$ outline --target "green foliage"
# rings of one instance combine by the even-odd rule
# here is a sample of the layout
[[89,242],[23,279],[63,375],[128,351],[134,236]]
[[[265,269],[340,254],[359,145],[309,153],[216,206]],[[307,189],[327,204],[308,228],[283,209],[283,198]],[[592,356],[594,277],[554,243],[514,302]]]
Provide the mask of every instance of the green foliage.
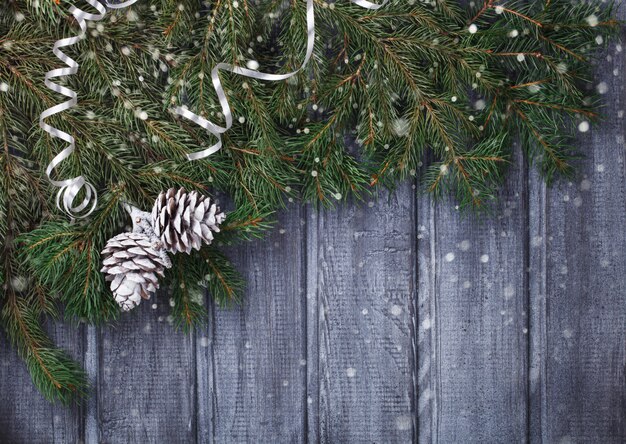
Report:
[[205,318],[204,289],[220,304],[240,300],[243,282],[219,247],[260,236],[271,226],[272,213],[294,197],[327,205],[352,197],[358,198],[410,176],[419,175],[425,188],[437,196],[453,194],[462,207],[484,209],[494,199],[510,162],[512,141],[518,137],[528,157],[549,180],[572,171],[571,133],[581,121],[595,121],[598,98],[591,92],[592,58],[619,29],[611,5],[596,0],[578,3],[562,0],[496,2],[491,0],[468,7],[449,1],[421,2],[397,0],[374,12],[348,2],[315,1],[317,43],[308,68],[286,82],[267,83],[222,73],[235,124],[223,138],[224,148],[207,159],[188,163],[184,155],[213,145],[213,137],[170,112],[173,105],[183,105],[219,123],[224,123],[210,77],[211,68],[221,61],[243,66],[255,59],[264,72],[289,72],[300,66],[306,47],[306,10],[304,1],[168,1],[140,2],[128,9],[110,12],[100,24],[90,23],[87,38],[65,51],[80,64],[79,73],[60,82],[78,92],[80,105],[47,121],[77,138],[76,152],[54,172],[55,179],[83,175],[98,188],[100,203],[91,218],[70,223],[55,208],[55,191],[44,175],[46,165],[64,146],[35,126],[41,112],[63,100],[43,86],[43,72],[64,66],[50,51],[54,40],[77,34],[76,23],[69,15],[70,2],[18,0],[0,3],[0,275],[3,326],[25,360],[36,384],[48,398],[66,401],[85,390],[84,375],[46,336],[39,321],[63,306],[66,320],[99,323],[116,319],[118,311],[99,270],[104,242],[130,224],[121,204],[125,201],[148,210],[159,192],[172,186],[225,195],[223,206],[232,210],[213,245],[191,255],[178,255],[163,285],[171,291],[175,324],[186,331]]
[[27,294],[17,295],[11,287],[8,288],[5,301],[1,313],[0,320],[12,343],[17,349],[19,354],[25,362],[34,383],[43,395],[51,401],[58,400],[65,404],[69,404],[76,396],[83,396],[87,389],[87,379],[85,373],[77,363],[63,351],[54,346],[42,327],[40,319],[43,312],[49,315],[54,314],[53,309],[48,306],[48,295],[44,293],[44,289],[35,285]]

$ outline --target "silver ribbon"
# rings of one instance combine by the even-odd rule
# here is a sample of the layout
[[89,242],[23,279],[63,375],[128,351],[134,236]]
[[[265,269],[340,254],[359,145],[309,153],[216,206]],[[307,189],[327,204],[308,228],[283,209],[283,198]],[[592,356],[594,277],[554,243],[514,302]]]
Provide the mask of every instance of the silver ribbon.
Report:
[[[55,69],[45,73],[45,85],[51,90],[70,99],[47,109],[40,115],[39,124],[41,128],[53,137],[58,138],[68,143],[68,146],[55,156],[46,168],[46,174],[51,183],[60,188],[57,195],[56,204],[59,209],[65,212],[72,218],[83,218],[92,213],[97,204],[97,192],[93,185],[87,182],[82,175],[74,178],[62,180],[54,180],[51,175],[57,167],[75,151],[75,138],[69,134],[45,123],[45,119],[55,114],[68,110],[77,104],[77,93],[68,88],[53,82],[51,79],[76,74],[79,67],[78,63],[61,51],[61,48],[76,44],[85,37],[87,29],[87,21],[99,21],[103,19],[106,13],[106,8],[98,0],[84,0],[97,10],[97,14],[88,13],[74,6],[70,7],[70,12],[75,18],[80,28],[80,32],[76,36],[59,40],[54,43],[53,52],[68,67]],[[130,0],[122,3],[112,4],[107,1],[104,3],[110,8],[117,9],[127,7],[138,0]],[[74,202],[78,194],[84,188],[85,195],[81,203],[75,204]]]
[[[219,70],[226,71],[255,79],[271,81],[281,81],[294,76],[306,66],[312,56],[315,40],[315,21],[313,0],[307,0],[307,49],[303,63],[297,70],[284,74],[269,74],[224,63],[217,64],[211,71],[211,79],[222,109],[222,113],[226,121],[226,126],[222,127],[183,107],[175,107],[174,112],[200,126],[217,137],[218,142],[204,150],[187,154],[188,160],[196,160],[208,157],[219,150],[222,146],[221,135],[232,127],[232,113],[224,90],[219,77]],[[354,4],[367,9],[376,10],[384,6],[389,0],[385,0],[380,5],[364,0],[350,0]]]

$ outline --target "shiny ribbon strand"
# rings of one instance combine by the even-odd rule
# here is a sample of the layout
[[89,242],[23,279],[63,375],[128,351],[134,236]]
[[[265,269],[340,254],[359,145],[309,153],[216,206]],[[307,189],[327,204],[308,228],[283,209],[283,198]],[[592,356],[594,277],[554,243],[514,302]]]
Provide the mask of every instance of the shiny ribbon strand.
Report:
[[[232,113],[224,90],[219,77],[219,70],[227,71],[250,78],[271,81],[281,81],[294,76],[306,66],[312,56],[315,40],[315,21],[313,0],[307,0],[307,49],[303,63],[297,70],[284,74],[269,74],[224,63],[217,64],[211,71],[211,79],[222,109],[222,113],[226,121],[226,126],[222,127],[187,109],[179,106],[174,109],[175,113],[195,123],[217,137],[218,142],[204,150],[187,154],[188,160],[196,160],[208,157],[219,150],[222,146],[221,135],[232,127]],[[367,9],[376,10],[384,6],[389,0],[384,0],[380,5],[364,0],[349,0],[354,4]]]
[[[68,110],[77,105],[77,93],[68,88],[53,82],[52,79],[76,74],[80,65],[74,60],[61,51],[61,48],[76,44],[85,37],[87,29],[87,21],[101,21],[106,14],[106,7],[97,0],[84,0],[97,10],[97,14],[88,13],[74,6],[70,6],[70,12],[75,18],[80,28],[80,32],[76,36],[59,40],[54,43],[53,52],[68,67],[55,69],[45,73],[45,84],[47,88],[70,99],[47,109],[40,115],[39,126],[54,138],[58,138],[68,143],[66,147],[52,159],[46,169],[46,175],[52,184],[60,188],[57,195],[56,204],[59,209],[65,212],[72,218],[84,218],[93,212],[97,205],[97,192],[93,185],[87,182],[82,175],[74,178],[62,180],[54,180],[51,175],[57,167],[75,151],[75,138],[69,134],[45,123],[45,119],[55,114]],[[122,3],[112,4],[107,1],[104,2],[109,8],[118,9],[132,5],[138,0],[130,0]],[[84,187],[86,195],[80,204],[74,204],[77,195]]]

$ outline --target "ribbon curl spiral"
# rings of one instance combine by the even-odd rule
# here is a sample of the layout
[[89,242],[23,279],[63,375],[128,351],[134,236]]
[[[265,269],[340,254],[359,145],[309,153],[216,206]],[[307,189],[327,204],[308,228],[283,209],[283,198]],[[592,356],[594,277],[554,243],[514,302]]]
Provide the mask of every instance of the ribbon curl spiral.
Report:
[[[189,110],[180,106],[174,109],[175,113],[195,123],[217,137],[218,142],[204,150],[187,154],[188,160],[196,160],[208,157],[219,150],[222,146],[221,135],[230,129],[233,123],[232,114],[227,98],[219,77],[219,70],[226,71],[251,78],[270,81],[282,81],[294,76],[306,66],[312,56],[315,40],[315,23],[314,4],[313,0],[307,0],[307,49],[303,63],[297,70],[284,74],[268,74],[225,63],[219,63],[211,70],[211,77],[226,123],[224,128]],[[376,10],[384,6],[389,0],[384,0],[380,5],[364,0],[349,0],[354,4],[367,9]]]
[[[97,0],[84,0],[97,10],[97,14],[88,13],[74,6],[70,7],[70,12],[76,20],[80,28],[80,32],[76,36],[59,40],[54,43],[53,52],[68,67],[53,69],[45,74],[45,84],[47,88],[70,99],[47,109],[40,115],[39,126],[54,138],[58,138],[68,143],[67,147],[55,156],[46,168],[46,175],[52,184],[60,188],[57,195],[56,204],[59,209],[65,212],[72,218],[83,218],[92,213],[97,204],[97,192],[92,184],[86,181],[82,175],[73,178],[62,180],[56,180],[51,177],[54,170],[75,151],[75,140],[73,136],[46,123],[45,119],[55,114],[68,110],[77,104],[77,93],[68,88],[53,82],[54,78],[73,75],[78,72],[79,64],[60,49],[75,44],[85,37],[87,29],[87,21],[101,21],[106,14],[106,7]],[[109,8],[120,9],[131,5],[138,0],[130,0],[122,3],[112,4],[107,1],[104,2]],[[85,192],[84,199],[78,204],[73,203],[77,196],[83,188]]]

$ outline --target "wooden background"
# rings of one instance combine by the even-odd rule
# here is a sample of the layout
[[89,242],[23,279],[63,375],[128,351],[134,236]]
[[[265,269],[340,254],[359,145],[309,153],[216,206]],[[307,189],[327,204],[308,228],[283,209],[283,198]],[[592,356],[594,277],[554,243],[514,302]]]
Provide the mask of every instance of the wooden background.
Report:
[[450,202],[436,205],[426,196],[416,196],[413,183],[405,184],[393,195],[327,212],[294,206],[280,216],[280,224],[269,238],[230,251],[250,284],[244,307],[222,311],[208,302],[209,326],[191,336],[174,332],[168,321],[168,300],[162,298],[143,304],[115,326],[105,328],[49,326],[57,341],[88,368],[95,392],[85,405],[69,409],[47,403],[32,386],[26,368],[0,337],[0,442],[23,443],[107,442],[112,443],[260,442],[397,443],[401,442],[560,443],[626,443],[626,181],[624,55],[612,47],[595,80],[608,83],[604,123],[577,138],[585,155],[579,178],[547,188],[537,173],[519,157],[492,219],[461,217]]

